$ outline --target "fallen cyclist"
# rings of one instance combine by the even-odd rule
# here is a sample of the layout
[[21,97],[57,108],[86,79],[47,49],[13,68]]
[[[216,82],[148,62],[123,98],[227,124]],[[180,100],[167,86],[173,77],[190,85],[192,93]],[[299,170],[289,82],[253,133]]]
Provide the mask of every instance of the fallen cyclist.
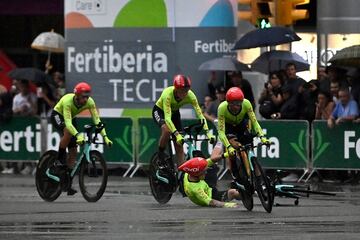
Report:
[[211,166],[214,162],[210,159],[205,159],[200,157],[196,157],[187,161],[177,168],[179,169],[177,170],[185,172],[183,180],[184,189],[185,193],[190,200],[197,205],[201,206],[220,207],[231,208],[235,208],[240,207],[236,202],[229,202],[234,199],[240,200],[240,196],[239,192],[235,189],[229,189],[226,191],[220,191],[215,188],[211,188],[204,180],[207,168]]

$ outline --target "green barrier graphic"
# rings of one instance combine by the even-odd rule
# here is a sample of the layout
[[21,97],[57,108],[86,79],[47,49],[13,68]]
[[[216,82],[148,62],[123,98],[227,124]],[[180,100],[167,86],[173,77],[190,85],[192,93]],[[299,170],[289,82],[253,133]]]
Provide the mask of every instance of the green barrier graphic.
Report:
[[312,164],[314,168],[341,169],[360,169],[360,129],[358,124],[348,123],[337,125],[332,129],[328,129],[326,121],[315,121],[313,124],[313,132],[315,133],[313,137],[313,160]]
[[[269,168],[306,168],[309,160],[309,153],[308,126],[308,121],[296,121],[274,120],[267,120],[265,121],[259,121],[267,136],[274,144],[268,149],[264,146],[257,150],[257,155],[264,167]],[[257,145],[258,138],[253,142]]]
[[[140,118],[139,121],[139,137],[137,141],[138,143],[138,163],[144,164],[148,164],[153,154],[157,151],[158,147],[158,140],[160,136],[160,129],[154,122],[152,118]],[[213,147],[206,141],[198,142],[196,146],[197,149],[201,149],[203,153],[207,156],[211,154]],[[182,120],[182,125],[186,127],[197,120]],[[205,139],[206,137],[205,133],[202,131],[198,137],[200,139]],[[210,129],[214,129],[212,123],[208,124]],[[184,150],[186,151],[186,146]]]
[[[0,127],[0,159],[5,160],[38,160],[40,155],[41,145],[41,127],[38,118],[14,118],[7,124],[2,124]],[[103,153],[106,160],[113,163],[134,163],[133,152],[134,147],[132,130],[133,126],[133,121],[129,118],[102,118],[106,125],[107,135],[112,139],[114,144],[112,148],[108,148],[103,145],[95,145],[93,148]],[[57,151],[60,140],[60,134],[52,127],[51,123],[48,123],[47,130],[47,150],[53,149]],[[85,118],[78,118],[78,130],[82,132],[82,127],[87,123],[92,123],[91,119]],[[99,135],[99,140],[102,141],[102,137]]]

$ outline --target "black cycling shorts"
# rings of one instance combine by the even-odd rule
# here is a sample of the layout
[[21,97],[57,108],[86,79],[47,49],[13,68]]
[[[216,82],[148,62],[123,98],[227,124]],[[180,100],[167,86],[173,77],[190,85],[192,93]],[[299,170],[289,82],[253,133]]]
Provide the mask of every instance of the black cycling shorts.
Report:
[[247,144],[252,143],[253,138],[252,137],[247,127],[248,121],[248,119],[244,119],[239,125],[234,125],[226,123],[225,126],[225,133],[226,135],[231,134],[235,135],[240,143],[244,145]]
[[[164,123],[165,125],[164,111],[156,105],[153,108],[152,115],[153,119],[160,128]],[[177,130],[181,130],[182,129],[180,113],[178,109],[177,111],[174,111],[173,110],[171,119],[175,126]]]
[[228,200],[228,196],[227,191],[222,191],[216,190],[218,189],[214,187],[213,189],[212,187],[212,199],[219,200],[217,201],[227,202]]
[[[62,137],[63,135],[63,130],[64,132],[65,124],[64,117],[59,113],[54,110],[53,110],[50,118],[51,122],[55,129],[59,132]],[[72,148],[77,146],[76,142],[76,138],[77,137],[73,136],[68,146],[70,148]],[[75,118],[73,118],[72,121],[73,126],[76,128],[77,128],[77,123]]]

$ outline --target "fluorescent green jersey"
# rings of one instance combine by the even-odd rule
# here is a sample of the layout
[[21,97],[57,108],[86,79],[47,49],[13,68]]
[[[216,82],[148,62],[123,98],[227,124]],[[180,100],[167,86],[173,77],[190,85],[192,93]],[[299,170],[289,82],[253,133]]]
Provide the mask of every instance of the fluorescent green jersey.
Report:
[[[85,110],[89,110],[91,114],[94,124],[99,124],[100,120],[93,98],[89,97],[85,105],[81,107],[80,108],[76,106],[74,100],[75,94],[71,93],[64,95],[55,106],[54,110],[63,116],[66,127],[69,131],[74,136],[78,133],[77,129],[73,126],[72,121],[72,120],[76,115]],[[101,130],[101,135],[104,136],[106,135],[105,129]]]
[[225,125],[226,124],[230,124],[235,126],[240,124],[247,116],[251,122],[251,126],[254,131],[259,135],[257,136],[262,136],[264,135],[262,130],[257,120],[251,104],[247,99],[244,99],[242,103],[242,107],[240,112],[239,113],[235,115],[230,112],[228,108],[228,102],[226,101],[223,102],[219,105],[218,110],[218,134],[221,141],[227,148],[230,144],[226,136]]
[[187,95],[183,100],[179,101],[176,100],[174,94],[174,87],[172,86],[165,89],[164,90],[159,98],[156,103],[157,106],[164,111],[164,116],[166,125],[167,125],[172,133],[176,131],[177,130],[174,125],[171,119],[172,113],[172,111],[175,111],[181,109],[179,108],[186,104],[191,104],[193,107],[195,111],[198,118],[203,120],[205,123],[203,128],[207,133],[208,129],[208,128],[206,120],[203,115],[201,109],[199,105],[196,97],[193,91],[189,90]]
[[189,176],[187,172],[184,175],[184,190],[188,198],[194,203],[201,206],[209,206],[210,202],[212,199],[212,188],[208,186],[208,184],[203,180],[198,181],[200,182],[190,182],[188,179]]

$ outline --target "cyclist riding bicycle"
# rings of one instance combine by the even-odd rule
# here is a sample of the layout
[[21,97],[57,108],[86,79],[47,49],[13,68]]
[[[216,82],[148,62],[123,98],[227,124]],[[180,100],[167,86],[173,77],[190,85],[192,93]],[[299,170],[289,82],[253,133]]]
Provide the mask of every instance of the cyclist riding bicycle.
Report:
[[[223,146],[225,146],[229,154],[229,158],[235,157],[235,147],[228,141],[230,140],[235,146],[235,143],[246,144],[252,143],[253,138],[250,133],[251,130],[254,130],[258,137],[260,137],[262,143],[270,143],[268,139],[264,135],[262,129],[257,120],[250,101],[244,98],[244,95],[241,89],[237,87],[232,87],[227,91],[226,96],[226,100],[219,105],[218,110],[218,135],[220,140],[216,145],[212,154],[212,158],[217,155],[221,155],[223,150]],[[237,137],[237,141],[235,142],[228,138],[232,138]]]
[[239,207],[238,203],[228,202],[234,199],[240,200],[240,196],[239,192],[235,189],[230,189],[226,191],[219,191],[215,188],[211,188],[204,180],[206,171],[206,169],[212,165],[214,161],[213,162],[210,158],[206,160],[200,157],[196,157],[187,161],[181,165],[178,170],[186,172],[185,173],[183,181],[184,189],[185,193],[190,200],[197,205],[202,206],[218,207],[233,208]]
[[181,124],[180,112],[179,109],[186,104],[192,104],[198,118],[204,121],[203,129],[204,129],[211,143],[215,142],[215,138],[209,131],[206,120],[203,115],[194,92],[190,90],[191,86],[191,80],[189,77],[182,75],[175,75],[173,82],[173,86],[165,88],[160,97],[153,108],[152,115],[154,120],[161,129],[161,136],[159,140],[158,150],[160,159],[164,159],[166,157],[165,150],[171,134],[175,137],[176,141],[175,147],[178,166],[184,162],[184,153],[183,148],[184,138],[178,131],[182,129]]
[[[63,166],[72,169],[76,160],[77,148],[77,144],[82,145],[85,141],[84,135],[76,130],[76,115],[85,110],[89,110],[91,114],[93,122],[97,125],[101,122],[96,108],[95,101],[90,97],[91,91],[90,85],[84,82],[79,82],[74,89],[74,93],[70,93],[63,96],[55,106],[51,116],[51,121],[53,125],[60,133],[62,135],[58,151],[58,157],[54,167],[55,169]],[[112,141],[107,137],[105,129],[100,132],[104,139],[105,144],[110,147],[112,145]],[[68,191],[68,195],[72,195],[76,193],[76,191],[70,187]],[[69,156],[66,163],[66,148],[68,148]]]

